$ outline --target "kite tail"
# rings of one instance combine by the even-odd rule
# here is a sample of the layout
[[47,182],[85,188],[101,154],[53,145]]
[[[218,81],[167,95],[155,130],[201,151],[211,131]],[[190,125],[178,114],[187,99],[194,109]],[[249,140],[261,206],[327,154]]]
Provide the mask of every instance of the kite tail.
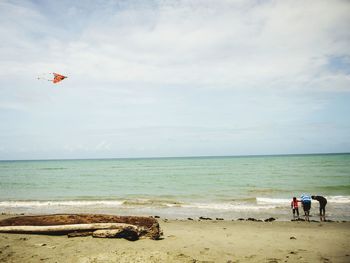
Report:
[[37,79],[40,80],[53,81],[52,75],[54,74],[50,72],[51,73],[42,73],[37,76]]
[[38,80],[43,80],[50,81],[54,81],[51,79],[49,79],[41,77],[37,77]]

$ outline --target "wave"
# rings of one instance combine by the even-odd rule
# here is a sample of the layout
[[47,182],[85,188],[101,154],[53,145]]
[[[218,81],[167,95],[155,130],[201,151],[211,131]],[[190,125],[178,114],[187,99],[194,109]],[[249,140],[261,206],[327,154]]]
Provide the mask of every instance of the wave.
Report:
[[230,203],[193,203],[191,204],[187,204],[183,205],[183,207],[188,208],[193,208],[211,210],[222,210],[241,211],[262,210],[264,210],[273,209],[277,207],[274,205],[265,205],[265,206],[250,204]]
[[231,202],[249,202],[254,203],[256,202],[256,198],[254,197],[249,197],[237,198],[233,198],[226,197],[222,198],[217,198],[216,200],[220,202],[226,203]]
[[291,201],[291,197],[290,199],[274,198],[257,197],[256,200],[257,203],[260,204],[289,204]]
[[107,200],[92,201],[82,200],[79,201],[77,200],[72,201],[68,201],[0,201],[0,207],[38,207],[59,206],[70,206],[74,207],[89,206],[118,206],[122,205],[123,201]]
[[0,201],[0,207],[9,207],[13,208],[20,207],[24,208],[37,207],[82,207],[88,207],[86,206],[95,207],[117,207],[115,206],[128,208],[133,207],[172,207],[181,206],[182,203],[163,200],[141,199],[131,199],[129,200],[77,200],[55,201]]
[[[283,198],[273,198],[257,197],[256,200],[258,204],[279,204],[281,205],[290,204],[292,198],[287,199]],[[350,196],[325,196],[325,197],[328,201],[328,203],[348,204],[350,204]],[[318,201],[314,201],[312,202],[316,202]]]
[[180,202],[167,200],[149,199],[129,199],[131,200],[126,200],[122,202],[122,205],[125,206],[150,206],[155,207],[153,206],[162,207],[174,207],[178,206],[179,207],[183,204]]
[[187,203],[164,200],[140,199],[134,199],[132,200],[117,200],[119,201],[111,200],[92,200],[58,201],[0,201],[0,207],[3,208],[34,208],[33,209],[41,207],[42,208],[49,207],[53,208],[58,207],[95,207],[115,207],[131,209],[144,208],[173,208],[215,210],[228,210],[237,211],[258,210],[271,209],[276,208],[276,205],[261,205],[249,202],[235,202],[213,203]]
[[[0,208],[26,208],[26,209],[43,207],[41,208],[49,207],[53,208],[58,207],[64,208],[65,207],[72,207],[70,208],[78,207],[101,208],[105,207],[110,208],[117,207],[123,209],[153,208],[196,209],[219,210],[225,211],[229,210],[234,211],[263,210],[278,208],[284,208],[289,206],[292,198],[277,198],[258,197],[254,198],[250,198],[214,202],[195,202],[191,201],[187,202],[182,202],[174,200],[152,199],[134,199],[112,200],[40,200],[42,201],[34,200],[30,201],[20,200],[0,201]],[[326,196],[329,204],[350,204],[350,196]]]
[[332,203],[336,203],[345,204],[350,203],[350,196],[330,196],[325,198],[329,199],[328,200],[328,202]]

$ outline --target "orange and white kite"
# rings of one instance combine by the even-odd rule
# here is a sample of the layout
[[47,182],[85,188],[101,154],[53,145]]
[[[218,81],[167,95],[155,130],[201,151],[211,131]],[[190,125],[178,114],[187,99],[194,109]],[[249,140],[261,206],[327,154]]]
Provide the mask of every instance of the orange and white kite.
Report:
[[[58,83],[66,78],[67,78],[69,77],[56,73],[47,73],[47,74],[43,74],[36,79],[41,80],[46,80],[51,82],[55,84]],[[53,75],[53,79],[45,77],[45,75],[49,75],[48,74],[51,75],[51,74]]]
[[52,81],[53,83],[57,83],[65,79],[66,78],[68,77],[66,76],[65,76],[55,73],[51,73],[54,75],[54,79]]

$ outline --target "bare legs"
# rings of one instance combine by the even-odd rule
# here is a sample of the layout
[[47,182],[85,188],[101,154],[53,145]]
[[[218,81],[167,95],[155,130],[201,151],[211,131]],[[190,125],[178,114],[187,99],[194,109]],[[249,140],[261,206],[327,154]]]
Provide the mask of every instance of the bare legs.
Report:
[[308,221],[309,223],[309,212],[311,211],[308,210],[303,211],[305,212],[305,221]]
[[321,207],[321,205],[319,210],[320,212],[320,221],[325,221],[325,206]]
[[297,214],[297,218],[299,218],[299,209],[298,208],[294,208],[293,211],[293,219],[295,219],[295,212]]

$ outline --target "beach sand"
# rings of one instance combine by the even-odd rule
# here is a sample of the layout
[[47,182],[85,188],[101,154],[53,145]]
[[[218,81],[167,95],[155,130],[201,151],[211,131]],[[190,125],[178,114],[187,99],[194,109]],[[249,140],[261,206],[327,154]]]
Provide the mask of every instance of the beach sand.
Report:
[[[272,262],[350,262],[350,222],[337,223],[275,222],[219,221],[192,221],[168,220],[158,219],[164,234],[163,239],[155,241],[155,240],[144,239],[133,242],[122,239],[100,239],[89,237],[66,238],[67,236],[29,235],[19,234],[0,234],[0,262]],[[10,217],[2,215],[0,219]]]

